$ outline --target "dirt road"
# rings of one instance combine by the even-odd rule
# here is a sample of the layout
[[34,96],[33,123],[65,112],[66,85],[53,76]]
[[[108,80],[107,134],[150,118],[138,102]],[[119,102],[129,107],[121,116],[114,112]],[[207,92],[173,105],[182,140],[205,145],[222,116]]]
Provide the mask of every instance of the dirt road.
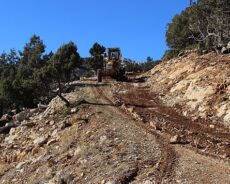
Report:
[[[141,130],[145,130],[155,138],[157,143],[161,149],[161,157],[157,164],[155,171],[155,177],[154,179],[150,177],[150,180],[159,183],[230,183],[230,167],[229,163],[230,153],[230,130],[220,125],[210,126],[210,122],[199,120],[195,122],[179,114],[177,109],[173,109],[166,106],[158,99],[156,94],[151,93],[148,86],[138,82],[136,83],[116,83],[112,85],[113,87],[109,89],[105,87],[97,87],[96,91],[103,100],[109,103],[118,103],[118,107],[115,108],[116,112],[127,116],[135,120],[133,123],[138,126]],[[170,144],[170,137],[175,136],[176,134],[179,138],[177,144]],[[138,174],[135,179],[138,184]]]
[[[61,184],[65,183],[72,184],[78,183],[83,184],[124,184],[189,183],[217,183],[230,184],[230,163],[229,159],[230,139],[230,130],[217,125],[210,127],[209,122],[201,121],[194,122],[179,114],[179,110],[167,107],[158,99],[156,94],[151,93],[148,86],[140,80],[134,80],[133,82],[123,83],[108,81],[99,84],[94,81],[81,81],[74,84],[74,90],[64,96],[73,104],[71,109],[67,109],[58,97],[52,100],[45,111],[34,115],[20,126],[11,131],[9,135],[0,135],[0,183],[13,183],[22,184],[26,183],[43,184]],[[176,139],[172,141],[177,144],[170,144],[170,138],[177,135]]]

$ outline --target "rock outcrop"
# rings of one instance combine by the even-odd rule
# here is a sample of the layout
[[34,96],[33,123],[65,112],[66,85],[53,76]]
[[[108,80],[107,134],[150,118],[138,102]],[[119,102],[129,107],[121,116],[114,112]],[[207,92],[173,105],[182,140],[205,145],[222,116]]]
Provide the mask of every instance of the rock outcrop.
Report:
[[210,53],[205,55],[199,56],[195,53],[191,53],[168,61],[162,62],[148,73],[150,77],[148,81],[150,84],[153,91],[159,94],[166,104],[173,106],[177,105],[181,106],[182,113],[186,116],[190,116],[194,119],[200,118],[209,119],[215,123],[220,122],[230,127],[230,54],[222,55],[217,55],[214,53]]

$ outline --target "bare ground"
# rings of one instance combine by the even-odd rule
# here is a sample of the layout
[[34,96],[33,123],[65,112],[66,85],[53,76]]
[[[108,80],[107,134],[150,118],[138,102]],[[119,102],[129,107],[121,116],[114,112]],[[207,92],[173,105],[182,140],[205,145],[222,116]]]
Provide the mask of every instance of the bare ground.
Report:
[[[99,84],[92,81],[84,81],[76,84],[76,91],[69,94],[73,99],[79,96],[85,100],[83,104],[76,106],[77,112],[68,113],[64,108],[45,117],[30,119],[26,128],[18,127],[17,136],[12,142],[6,142],[5,137],[1,137],[0,183],[47,183],[51,184],[62,183],[85,183],[100,184],[119,183],[124,184],[133,183],[137,184],[162,183],[230,183],[230,164],[229,160],[230,140],[230,130],[222,126],[217,126],[210,128],[210,122],[200,120],[195,122],[179,114],[175,109],[167,107],[159,100],[155,94],[151,93],[148,86],[144,83],[120,83],[109,81]],[[46,142],[35,147],[34,138],[49,135]],[[170,144],[170,138],[177,134],[180,138],[179,144]],[[12,137],[16,134],[5,136]]]

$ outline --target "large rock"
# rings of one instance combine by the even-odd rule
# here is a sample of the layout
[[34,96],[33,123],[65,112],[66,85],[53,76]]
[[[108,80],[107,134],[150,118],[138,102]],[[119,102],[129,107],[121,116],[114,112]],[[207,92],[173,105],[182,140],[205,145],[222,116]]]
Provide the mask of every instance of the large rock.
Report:
[[177,144],[181,143],[181,139],[180,136],[176,135],[170,138],[170,143],[173,144]]
[[108,181],[104,184],[116,184],[116,182],[111,180],[109,181]]
[[30,110],[28,109],[25,110],[13,116],[13,120],[16,122],[19,122],[17,121],[22,122],[24,120],[28,119],[32,114]]
[[149,180],[147,180],[142,184],[155,184]]
[[56,139],[52,139],[47,142],[47,146],[49,146],[55,143],[56,142],[58,141]]
[[49,138],[45,137],[41,136],[43,137],[39,137],[34,140],[34,142],[35,146],[39,146],[39,147],[46,143],[47,143],[48,139]]
[[0,126],[4,126],[5,124],[11,120],[12,120],[12,117],[7,114],[5,114],[1,117],[0,122]]
[[12,122],[9,123],[7,123],[4,127],[0,127],[0,134],[8,134],[9,133],[11,129],[16,127],[20,125]]
[[229,49],[230,49],[230,43],[229,41],[226,48]]
[[71,112],[72,114],[77,112],[78,110],[79,109],[75,107],[71,109]]
[[226,54],[229,53],[229,49],[226,48],[228,47],[222,47],[221,52],[222,54]]
[[26,161],[24,161],[17,164],[16,167],[17,170],[21,169],[23,166],[24,165],[29,162],[31,161],[28,160]]
[[37,105],[39,110],[44,110],[49,106],[45,105],[44,105],[40,103]]
[[8,144],[12,144],[14,141],[14,140],[18,138],[18,135],[16,134],[14,135],[9,135],[9,136],[5,138],[5,142]]
[[151,121],[150,121],[149,125],[151,125],[149,126],[156,130],[160,130],[161,132],[162,129],[158,124]]
[[33,108],[35,109],[30,109],[31,116],[33,114],[39,113],[37,112],[40,112],[40,109],[38,108]]
[[79,147],[77,147],[77,148],[74,152],[74,156],[80,155],[82,151],[83,150]]

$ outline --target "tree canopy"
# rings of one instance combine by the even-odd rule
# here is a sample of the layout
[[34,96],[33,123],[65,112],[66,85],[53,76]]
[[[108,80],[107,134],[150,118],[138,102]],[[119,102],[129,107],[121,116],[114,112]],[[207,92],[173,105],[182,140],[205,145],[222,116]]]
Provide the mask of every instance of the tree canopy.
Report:
[[77,51],[77,46],[72,42],[67,43],[69,44],[65,44],[60,47],[57,51],[51,58],[50,63],[52,67],[53,71],[53,77],[59,81],[64,81],[68,82],[70,79],[71,75],[71,71],[75,68],[80,66],[81,64],[80,60],[80,56],[78,52]]
[[101,69],[103,66],[103,54],[105,53],[106,49],[103,45],[100,45],[100,44],[96,42],[96,43],[93,44],[92,48],[90,48],[89,52],[93,58],[91,59],[90,64],[92,68],[96,71],[98,70],[96,69]]
[[43,54],[45,51],[45,47],[46,47],[43,42],[38,35],[34,35],[30,38],[30,42],[26,44],[22,52],[21,54],[20,52],[21,58],[21,62],[24,64],[30,65],[32,67],[42,67],[43,63],[43,57],[42,59]]
[[[55,86],[55,83],[61,86],[61,83],[69,82],[73,69],[81,65],[80,55],[77,51],[77,46],[72,42],[62,45],[55,54],[51,52],[47,54],[45,52],[45,45],[39,36],[33,35],[30,40],[25,46],[22,52],[17,53],[13,48],[9,53],[3,52],[0,56],[0,112],[1,114],[9,109],[15,108],[19,109],[23,107],[34,107],[38,104],[36,103],[45,101],[54,95],[52,92],[52,86]],[[63,89],[60,87],[57,95],[61,95]]]
[[[67,99],[64,98],[63,93],[67,83],[69,83],[75,69],[97,70],[103,67],[103,55],[107,49],[98,43],[94,43],[89,50],[91,57],[85,58],[81,58],[76,44],[71,41],[69,43],[61,45],[55,53],[52,52],[46,53],[46,46],[41,38],[37,35],[33,35],[21,51],[18,52],[12,48],[8,53],[3,51],[0,55],[0,115],[5,112],[13,108],[19,110],[25,107],[32,108],[36,107],[39,102],[46,103],[52,98],[57,95],[65,102],[66,106],[70,105]],[[157,64],[151,57],[147,57],[146,62],[140,63],[127,59],[124,61],[126,62],[128,71],[141,72],[149,70]]]
[[170,50],[166,52],[165,57],[170,57],[176,55],[182,50],[190,48],[196,48],[201,51],[210,51],[214,50],[218,53],[222,47],[226,45],[230,42],[230,22],[229,24],[230,16],[230,0],[199,0],[187,8],[178,15],[174,16],[171,23],[169,23],[167,28],[166,35],[166,41],[168,46]]
[[93,44],[92,49],[91,47],[89,51],[92,57],[93,55],[94,57],[99,56],[103,54],[104,54],[104,53],[106,49],[105,47],[96,42],[96,43]]

